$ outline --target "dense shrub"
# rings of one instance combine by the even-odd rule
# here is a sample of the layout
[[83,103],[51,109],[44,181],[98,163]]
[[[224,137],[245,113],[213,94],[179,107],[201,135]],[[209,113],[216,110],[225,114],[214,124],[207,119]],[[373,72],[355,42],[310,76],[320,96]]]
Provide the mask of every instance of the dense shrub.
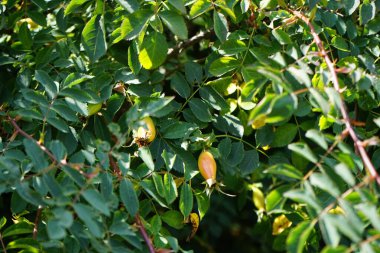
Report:
[[[222,252],[380,252],[379,176],[377,170],[379,166],[380,88],[379,70],[380,48],[380,2],[367,0],[320,1],[226,0],[118,0],[112,1],[96,0],[4,0],[0,6],[0,81],[0,237],[2,252]],[[203,152],[202,159],[208,159],[199,174],[197,157]]]

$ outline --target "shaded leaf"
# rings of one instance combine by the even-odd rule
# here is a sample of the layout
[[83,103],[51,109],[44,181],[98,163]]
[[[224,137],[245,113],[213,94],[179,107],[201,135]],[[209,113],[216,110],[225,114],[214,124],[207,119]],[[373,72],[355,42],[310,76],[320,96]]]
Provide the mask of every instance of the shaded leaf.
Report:
[[136,192],[132,183],[129,179],[125,178],[121,181],[120,186],[120,198],[127,210],[129,214],[133,217],[136,215],[139,209],[139,203],[138,198]]

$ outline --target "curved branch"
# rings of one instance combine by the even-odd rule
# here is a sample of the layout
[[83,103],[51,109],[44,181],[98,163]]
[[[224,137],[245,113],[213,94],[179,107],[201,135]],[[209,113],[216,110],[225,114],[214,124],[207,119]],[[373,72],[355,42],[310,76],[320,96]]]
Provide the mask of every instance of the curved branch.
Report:
[[136,222],[137,225],[141,234],[149,249],[149,253],[155,253],[155,250],[151,240],[148,235],[143,224],[139,215],[140,214],[136,214],[135,218]]
[[[375,179],[380,186],[380,177],[377,172],[367,153],[363,144],[356,134],[351,123],[347,109],[346,105],[341,95],[340,95],[340,99],[341,105],[340,109],[346,128],[358,151],[365,166],[368,170],[372,179]],[[307,24],[310,29],[311,33],[318,48],[320,54],[324,59],[329,70],[331,74],[331,80],[333,84],[335,90],[340,94],[340,90],[338,79],[337,70],[334,63],[332,62],[323,46],[322,41],[316,32],[314,26],[307,17],[300,12],[292,10],[288,10],[291,12],[298,18]]]

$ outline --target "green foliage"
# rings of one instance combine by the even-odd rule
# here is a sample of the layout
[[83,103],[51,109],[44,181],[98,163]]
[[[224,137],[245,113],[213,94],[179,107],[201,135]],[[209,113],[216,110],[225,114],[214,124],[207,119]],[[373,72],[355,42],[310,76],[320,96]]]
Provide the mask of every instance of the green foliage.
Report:
[[[310,1],[159,0],[155,1],[127,0],[106,1],[100,0],[42,0],[24,1],[1,1],[0,8],[0,206],[0,242],[2,252],[165,252],[199,252],[228,251],[228,247],[219,246],[211,241],[228,241],[235,247],[231,252],[380,252],[379,177],[376,170],[379,166],[380,88],[380,33],[379,1],[346,0],[342,1]],[[211,151],[217,162],[217,182],[213,188],[207,188],[197,166],[198,156],[203,150]],[[136,138],[142,119],[148,116],[152,118],[157,134],[152,143],[143,137]],[[237,235],[248,237],[234,244],[230,238]],[[232,198],[216,192],[236,194]],[[226,240],[221,231],[230,231]]]

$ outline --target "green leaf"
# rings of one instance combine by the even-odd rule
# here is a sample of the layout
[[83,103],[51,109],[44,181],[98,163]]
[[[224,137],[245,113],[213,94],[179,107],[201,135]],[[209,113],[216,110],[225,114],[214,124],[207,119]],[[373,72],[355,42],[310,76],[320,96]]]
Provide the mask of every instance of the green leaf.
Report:
[[315,89],[311,88],[309,91],[312,97],[318,104],[320,109],[322,109],[323,114],[326,115],[328,114],[330,110],[330,106],[327,100]]
[[65,12],[64,10],[64,15],[67,15],[73,12],[74,11],[83,4],[87,2],[89,0],[71,0],[69,4],[66,7]]
[[346,10],[346,11],[348,15],[352,15],[359,6],[360,4],[360,0],[343,0],[344,5],[343,5]]
[[291,186],[289,185],[284,185],[279,187],[278,187],[271,191],[266,195],[265,200],[266,206],[265,210],[269,213],[272,211],[281,210],[284,204],[285,204],[286,198],[283,197],[283,195],[286,191],[290,190]]
[[336,48],[342,51],[349,52],[350,52],[350,50],[348,46],[348,44],[345,40],[345,39],[340,36],[335,36],[331,41],[331,45]]
[[219,47],[219,49],[218,50],[220,54],[225,55],[232,55],[237,54],[243,52],[247,50],[247,46],[246,45],[243,41],[239,40],[234,40],[230,39],[226,41]]
[[48,74],[48,73],[42,70],[36,70],[35,73],[35,79],[42,85],[49,96],[51,98],[55,98],[59,90],[58,84],[54,82]]
[[284,31],[279,29],[274,29],[273,31],[272,29],[272,34],[281,45],[292,44],[292,40],[287,32]]
[[163,11],[159,13],[159,15],[164,23],[173,33],[179,37],[179,38],[184,40],[188,38],[188,31],[183,16],[180,15],[173,11]]
[[191,6],[189,14],[191,18],[194,18],[198,16],[211,9],[212,5],[211,1],[209,0],[198,0]]
[[161,65],[165,62],[168,50],[168,45],[165,36],[155,31],[153,34],[145,36],[141,47],[139,56],[139,60],[142,66],[146,69],[155,69]]
[[235,136],[239,137],[241,138],[244,134],[244,128],[239,118],[230,114],[228,114],[221,116],[219,115],[216,120],[217,120],[215,126],[217,129],[226,133],[228,132]]
[[171,171],[169,170],[173,169],[175,162],[176,162],[177,154],[173,154],[172,152],[167,152],[167,151],[165,148],[161,155],[165,163],[165,165],[168,171]]
[[34,226],[32,223],[28,223],[24,221],[20,222],[15,224],[13,224],[6,228],[2,231],[2,237],[5,238],[11,236],[26,234],[32,234]]
[[240,172],[243,177],[247,176],[253,173],[259,166],[260,165],[258,152],[255,150],[244,151],[244,157],[240,164],[239,165]]
[[142,117],[151,116],[156,116],[154,115],[167,107],[174,98],[175,97],[164,97],[158,98],[150,97],[146,98],[140,97],[140,100],[141,104],[139,105],[143,112],[144,113],[140,116]]
[[139,209],[139,201],[136,192],[132,183],[129,179],[125,178],[121,181],[120,186],[120,198],[128,212],[133,218],[137,213]]
[[313,225],[314,224],[309,221],[304,221],[300,223],[297,226],[291,230],[287,238],[286,243],[287,247],[287,251],[291,253],[302,253],[307,242],[307,240],[310,234],[313,229]]
[[162,225],[162,221],[161,220],[160,215],[157,214],[153,216],[150,222],[151,226],[152,233],[155,235],[157,235],[161,229]]
[[212,62],[210,66],[209,71],[212,75],[216,76],[220,76],[230,71],[234,70],[239,67],[241,63],[236,59],[232,57],[226,56],[224,57],[222,57]]
[[269,108],[267,112],[267,116],[265,120],[266,123],[277,123],[282,122],[287,120],[292,116],[294,111],[297,106],[297,97],[291,94],[282,94],[284,95],[277,96],[272,100]]
[[66,89],[62,89],[59,93],[60,96],[63,96],[68,97],[73,99],[74,100],[69,100],[69,102],[78,100],[80,102],[87,102],[92,100],[92,98],[90,95],[90,94],[83,90],[78,88],[64,88]]
[[0,229],[6,224],[7,220],[5,217],[1,217],[0,222]]
[[160,174],[156,173],[152,173],[152,176],[153,182],[155,186],[157,192],[161,197],[165,197],[165,190],[162,178]]
[[338,187],[334,182],[327,174],[321,173],[313,173],[310,177],[310,182],[312,185],[325,191],[332,195],[332,196],[337,197],[340,195],[340,191]]
[[110,211],[106,201],[105,200],[101,194],[97,191],[93,189],[88,189],[83,192],[82,193],[83,196],[89,204],[102,213],[107,216],[109,216],[110,215]]
[[52,152],[55,157],[56,160],[59,161],[65,160],[67,156],[67,150],[63,143],[60,141],[58,140],[54,140],[50,142],[48,146],[49,146],[49,150]]
[[270,167],[264,172],[285,177],[292,179],[300,180],[303,178],[303,174],[297,169],[291,165],[290,164],[280,163],[282,164],[277,164]]
[[294,66],[289,66],[287,69],[292,76],[301,84],[305,85],[306,87],[310,87],[311,85],[311,81],[307,72],[307,71],[304,70],[296,67]]
[[136,0],[116,0],[116,2],[129,12],[132,13],[138,11],[139,7],[140,6],[138,1]]
[[37,24],[41,26],[47,26],[47,22],[46,17],[43,13],[36,11],[29,11],[28,9],[27,14],[36,24]]
[[191,91],[190,87],[185,78],[181,73],[177,72],[176,72],[171,79],[170,83],[171,89],[172,89],[177,92],[180,96],[184,98],[188,98],[190,95]]
[[138,48],[138,44],[135,42],[137,41],[133,41],[128,49],[128,65],[134,74],[137,75],[139,72],[142,66],[138,60],[139,51]]
[[367,24],[367,23],[375,17],[376,13],[376,7],[375,2],[371,2],[373,1],[369,2],[365,2],[360,6],[359,11],[359,20],[361,25]]
[[152,181],[147,179],[140,182],[140,185],[144,190],[146,192],[161,206],[167,208],[168,208],[166,204],[165,205],[165,200],[158,194],[154,185]]
[[61,103],[57,102],[53,104],[52,109],[53,110],[58,113],[61,117],[68,121],[72,121],[76,122],[78,121],[78,117],[76,116],[76,112],[71,109],[70,108],[70,107],[63,103]]
[[28,156],[31,160],[34,167],[37,171],[40,171],[47,168],[49,165],[49,163],[45,156],[45,154],[42,150],[38,145],[35,140],[31,140],[26,138],[23,140],[24,148],[25,146],[25,151]]
[[296,125],[291,123],[287,123],[287,124],[277,127],[274,132],[274,137],[273,141],[270,146],[275,147],[284,147],[291,143],[296,136],[298,131],[298,129]]
[[147,23],[152,16],[153,15],[152,11],[148,10],[140,9],[125,17],[121,25],[120,30],[120,36],[114,39],[115,40],[111,43],[117,43],[123,39],[131,40],[135,38],[140,35],[140,34],[144,29],[146,27]]
[[189,61],[185,63],[185,72],[186,80],[191,84],[196,83],[201,84],[203,79],[203,72],[202,67],[201,65],[197,63],[192,61]]
[[95,62],[105,54],[107,50],[107,46],[105,36],[104,20],[102,15],[96,15],[91,18],[86,24],[82,32],[82,43],[85,50],[87,54],[90,59],[90,61]]
[[170,226],[176,229],[180,229],[183,228],[184,225],[183,220],[184,222],[184,218],[181,213],[175,210],[170,210],[161,215],[162,222],[163,221]]
[[176,199],[178,195],[176,184],[174,180],[172,175],[170,173],[166,173],[164,176],[164,190],[166,202],[170,205]]
[[199,91],[200,95],[204,100],[207,103],[212,107],[217,110],[224,112],[228,112],[230,108],[229,105],[220,93],[216,91],[213,87],[209,87],[205,86],[207,87],[202,87]]
[[8,251],[10,249],[24,249],[21,251],[18,252],[25,252],[38,253],[41,246],[40,245],[37,241],[31,238],[21,238],[12,241],[8,243],[7,247]]
[[289,198],[297,202],[309,204],[308,205],[313,208],[318,212],[322,210],[322,208],[315,196],[312,195],[312,194],[305,190],[300,190],[296,189],[298,190],[290,190],[284,193],[283,197]]
[[65,121],[57,117],[53,117],[47,117],[47,122],[57,129],[64,133],[68,133],[69,128]]
[[48,219],[46,226],[48,235],[50,239],[54,240],[58,240],[63,239],[66,235],[67,234],[65,228],[63,227],[59,224],[59,220],[54,219],[50,219],[49,221]]
[[354,176],[352,170],[349,169],[347,165],[343,163],[339,163],[338,165],[334,166],[334,170],[336,174],[340,176],[348,185],[353,186],[355,185],[355,181],[356,181]]
[[305,136],[310,139],[312,140],[321,147],[325,150],[327,150],[328,146],[328,145],[323,134],[319,131],[315,129],[310,129],[306,132]]
[[28,27],[28,23],[27,22],[23,22],[20,27],[19,30],[18,37],[19,35],[20,42],[21,42],[25,49],[29,49],[32,47],[33,43],[33,39],[30,31]]
[[191,133],[195,131],[199,127],[195,124],[186,122],[178,121],[173,123],[168,126],[161,129],[162,131],[163,137],[167,139],[180,139],[187,138]]
[[103,230],[100,223],[94,218],[94,213],[95,215],[94,209],[93,209],[89,206],[81,203],[77,203],[73,205],[74,210],[78,216],[84,223],[88,228],[89,230],[95,237],[100,238],[103,236]]
[[214,9],[213,17],[214,25],[214,30],[217,37],[218,37],[221,42],[223,42],[226,40],[228,32],[228,24],[227,20],[223,14],[216,11],[216,9]]
[[197,202],[198,211],[201,221],[207,212],[210,206],[210,199],[205,192],[202,192],[198,190],[195,193],[195,195]]
[[368,219],[376,230],[379,231],[380,231],[380,216],[377,210],[377,206],[369,202],[366,203],[362,203],[357,206],[357,207],[360,211],[364,213],[364,214]]
[[297,142],[299,143],[293,143],[288,145],[288,148],[293,151],[310,161],[314,163],[318,163],[318,159],[314,154],[307,144],[302,142]]
[[138,154],[141,159],[142,159],[149,169],[149,170],[154,171],[154,163],[149,147],[141,147],[140,149],[139,147]]
[[186,14],[186,11],[185,4],[184,0],[168,0],[168,2],[183,14]]
[[81,83],[85,81],[93,78],[93,76],[88,75],[81,73],[76,72],[74,73],[70,73],[66,78],[63,83],[64,88],[65,87],[69,87],[70,88]]
[[190,108],[191,110],[197,118],[198,119],[203,122],[209,122],[212,120],[212,116],[209,110],[209,108],[205,102],[198,98],[192,98],[189,103]]
[[277,1],[271,0],[261,0],[260,3],[260,9],[272,8],[271,7],[273,6],[276,1],[277,4]]
[[223,158],[223,165],[225,165],[229,167],[234,167],[238,165],[243,161],[244,157],[244,146],[242,142],[235,142],[231,144],[231,151],[228,155],[227,157],[221,157],[222,160]]
[[190,214],[193,208],[193,195],[192,190],[189,184],[185,183],[184,182],[181,188],[179,204],[179,208],[184,217],[188,217]]

